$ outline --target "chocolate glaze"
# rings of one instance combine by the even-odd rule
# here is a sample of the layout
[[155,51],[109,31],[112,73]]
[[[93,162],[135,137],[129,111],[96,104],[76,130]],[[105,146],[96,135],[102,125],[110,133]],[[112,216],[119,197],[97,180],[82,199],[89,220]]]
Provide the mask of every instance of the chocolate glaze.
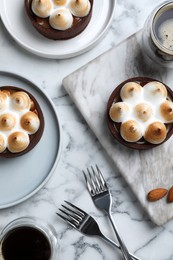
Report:
[[[37,113],[40,120],[40,125],[38,131],[34,134],[29,134],[29,136],[30,142],[28,146],[24,151],[16,153],[14,153],[10,152],[7,148],[4,152],[0,153],[0,157],[11,158],[20,156],[28,152],[32,149],[34,148],[41,138],[42,135],[44,130],[44,117],[41,109],[40,106],[37,101],[32,94],[31,94],[27,91],[21,88],[13,86],[2,86],[1,88],[0,86],[0,90],[7,90],[11,92],[22,91],[28,94],[31,100],[32,102],[33,100],[34,106],[35,108],[33,112],[35,112]],[[29,110],[31,111],[33,110]]]
[[41,18],[35,15],[32,11],[31,6],[32,0],[24,0],[25,2],[25,6],[26,12],[32,24],[36,29],[39,33],[46,37],[50,39],[57,40],[64,40],[72,38],[76,36],[82,32],[86,27],[90,21],[92,15],[93,1],[95,0],[89,0],[91,4],[91,8],[88,15],[84,17],[81,18],[73,16],[73,23],[72,27],[64,31],[58,30],[53,29],[49,24],[49,18]]
[[138,82],[142,87],[146,84],[152,81],[154,81],[161,82],[166,88],[168,93],[168,97],[172,100],[173,100],[173,91],[166,85],[160,81],[158,80],[146,77],[133,77],[135,78],[131,78],[123,82],[116,87],[112,93],[108,101],[107,106],[107,121],[108,127],[113,137],[122,144],[129,148],[140,150],[145,150],[153,148],[163,143],[169,139],[173,133],[173,123],[165,124],[168,130],[166,138],[162,143],[158,144],[152,144],[148,142],[143,138],[137,142],[132,143],[130,142],[125,141],[121,136],[120,133],[120,129],[121,123],[117,123],[112,121],[109,115],[109,111],[111,107],[114,102],[122,101],[120,97],[120,91],[124,84],[126,84],[128,82]]

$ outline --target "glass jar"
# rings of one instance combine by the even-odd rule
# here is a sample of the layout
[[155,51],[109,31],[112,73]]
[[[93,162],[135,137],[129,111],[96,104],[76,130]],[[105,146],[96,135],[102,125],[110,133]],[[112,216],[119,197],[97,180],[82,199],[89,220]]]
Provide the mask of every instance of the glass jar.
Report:
[[56,233],[53,227],[49,224],[43,220],[38,218],[32,217],[23,217],[14,220],[8,224],[4,227],[0,234],[0,260],[14,260],[18,259],[33,260],[57,260],[57,239]]
[[172,68],[173,66],[173,1],[167,1],[156,7],[153,11],[149,16],[145,23],[142,35],[142,44],[143,48],[146,53],[150,58],[158,63],[163,66]]

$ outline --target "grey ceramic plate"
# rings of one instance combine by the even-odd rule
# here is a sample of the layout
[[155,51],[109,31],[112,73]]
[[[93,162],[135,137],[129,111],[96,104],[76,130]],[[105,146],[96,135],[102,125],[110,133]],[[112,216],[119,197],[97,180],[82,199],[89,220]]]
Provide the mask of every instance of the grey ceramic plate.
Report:
[[24,155],[14,158],[0,158],[0,209],[9,207],[17,204],[27,199],[33,195],[41,188],[42,188],[51,176],[57,165],[60,153],[61,147],[61,135],[59,119],[58,118],[52,102],[45,94],[42,90],[33,83],[26,79],[21,76],[12,73],[0,71],[0,86],[11,85],[20,87],[26,90],[32,94],[37,100],[43,112],[45,121],[45,128],[41,139],[39,142],[31,151]]

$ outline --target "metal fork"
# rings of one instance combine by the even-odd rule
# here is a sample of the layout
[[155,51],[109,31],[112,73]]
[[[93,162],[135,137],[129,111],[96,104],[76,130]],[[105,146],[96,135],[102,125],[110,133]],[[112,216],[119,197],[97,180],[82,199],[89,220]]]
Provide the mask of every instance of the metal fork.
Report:
[[[96,236],[100,237],[107,242],[120,249],[120,246],[107,237],[101,232],[99,227],[98,224],[95,219],[86,213],[86,212],[67,201],[64,202],[67,204],[63,205],[62,203],[62,210],[60,207],[59,210],[62,214],[61,214],[57,212],[56,214],[58,215],[66,222],[74,228],[79,231],[83,234],[90,236]],[[132,258],[136,260],[140,260],[140,259],[131,254]]]
[[123,256],[125,260],[132,260],[132,258],[125,244],[122,239],[116,226],[113,219],[111,212],[112,200],[111,195],[101,172],[98,166],[96,164],[95,169],[92,166],[90,171],[87,167],[87,174],[84,170],[83,172],[86,182],[88,189],[93,201],[96,206],[97,207],[102,210],[105,211],[109,218],[115,233],[121,249]]

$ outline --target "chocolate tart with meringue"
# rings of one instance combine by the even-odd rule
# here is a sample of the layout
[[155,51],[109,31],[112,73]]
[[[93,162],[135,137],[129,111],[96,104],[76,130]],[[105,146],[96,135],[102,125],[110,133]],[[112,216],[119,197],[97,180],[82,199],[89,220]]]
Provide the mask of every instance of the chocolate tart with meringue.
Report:
[[86,28],[90,21],[92,15],[93,3],[94,0],[25,0],[25,6],[26,12],[32,24],[38,32],[47,38],[54,40],[65,40],[70,39],[78,35]]
[[40,106],[35,98],[32,94],[25,90],[21,88],[13,86],[2,86],[0,89],[0,157],[12,158],[15,157],[20,156],[28,152],[35,147],[41,138],[44,130],[44,117]]
[[107,119],[108,127],[113,137],[122,144],[132,149],[145,150],[155,147],[163,143],[169,139],[173,133],[173,91],[166,85],[160,81],[146,77],[134,77],[123,82],[116,87],[110,96],[107,105]]

